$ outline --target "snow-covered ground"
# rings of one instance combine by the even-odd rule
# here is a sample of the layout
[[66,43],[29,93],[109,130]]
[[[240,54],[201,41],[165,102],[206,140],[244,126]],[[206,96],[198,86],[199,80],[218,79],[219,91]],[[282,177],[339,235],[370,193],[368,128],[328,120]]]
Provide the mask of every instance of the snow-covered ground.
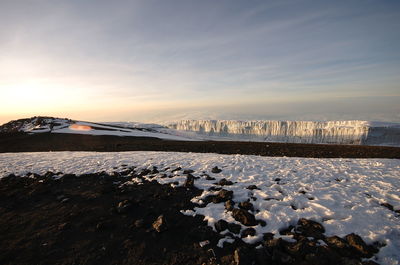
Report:
[[4,128],[0,128],[0,133],[3,129],[6,133],[10,128],[14,131],[20,131],[33,134],[40,133],[52,133],[98,135],[126,136],[135,137],[150,137],[168,140],[185,141],[195,141],[197,140],[188,137],[172,134],[155,129],[163,126],[158,125],[137,123],[97,123],[73,120],[59,118],[45,117],[33,117],[35,118],[13,121],[4,125]]
[[[130,152],[108,153],[82,152],[50,152],[46,153],[10,153],[0,154],[0,178],[10,174],[24,175],[29,172],[42,174],[48,171],[79,174],[105,171],[110,172],[122,170],[123,165],[135,166],[139,169],[158,167],[160,172],[152,179],[164,184],[177,182],[182,186],[186,178],[183,172],[184,168],[194,170],[193,176],[201,178],[195,180],[195,186],[204,190],[202,195],[191,200],[201,205],[203,199],[217,192],[207,190],[224,177],[234,184],[222,188],[234,191],[233,201],[237,203],[249,200],[254,205],[256,219],[263,220],[268,224],[264,228],[260,225],[254,226],[258,234],[243,239],[247,242],[252,243],[262,240],[262,233],[271,232],[279,238],[279,230],[295,224],[302,217],[320,222],[325,227],[327,236],[334,235],[342,237],[353,232],[359,235],[368,243],[379,242],[386,244],[374,258],[381,264],[400,264],[400,216],[380,204],[389,203],[396,210],[400,210],[400,160],[380,159],[324,159],[251,156],[162,152]],[[203,214],[211,227],[220,219],[239,224],[225,208],[223,203],[210,203],[205,207],[196,207],[192,210],[181,209],[183,214],[190,215]],[[210,170],[216,166],[223,171],[215,175]],[[204,172],[217,180],[205,180]],[[256,185],[258,189],[250,190],[246,188],[250,185]],[[171,178],[161,178],[164,173],[174,176]],[[135,179],[129,184],[141,184]],[[183,170],[171,172],[180,166]],[[224,240],[229,242],[229,237]]]

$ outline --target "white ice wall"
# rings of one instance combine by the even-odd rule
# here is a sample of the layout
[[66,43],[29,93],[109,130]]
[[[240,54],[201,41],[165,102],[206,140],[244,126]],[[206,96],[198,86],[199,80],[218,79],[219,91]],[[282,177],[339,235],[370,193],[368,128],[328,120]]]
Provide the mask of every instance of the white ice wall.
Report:
[[[324,122],[304,121],[243,121],[221,120],[183,120],[172,124],[168,127],[178,130],[196,132],[203,135],[223,137],[240,140],[267,141],[289,142],[296,143],[325,143],[348,144],[368,144],[368,137],[371,130],[371,126],[369,122],[356,120],[352,121],[328,121]],[[389,132],[389,137],[391,141],[398,141],[400,144],[400,134],[393,136],[393,132]],[[386,139],[374,139],[374,144],[384,143]],[[400,128],[395,129],[396,133],[400,133]]]

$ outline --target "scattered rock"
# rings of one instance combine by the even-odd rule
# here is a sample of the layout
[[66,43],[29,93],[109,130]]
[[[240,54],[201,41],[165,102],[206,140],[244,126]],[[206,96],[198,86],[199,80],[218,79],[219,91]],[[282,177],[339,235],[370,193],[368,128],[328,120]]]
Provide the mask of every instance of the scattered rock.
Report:
[[275,178],[274,181],[278,182],[282,179],[279,178]]
[[217,184],[218,185],[223,186],[227,185],[225,186],[231,185],[234,183],[231,181],[229,181],[224,178],[220,180]]
[[213,177],[208,176],[210,175],[205,174],[206,178],[206,180],[215,180],[215,178]]
[[250,185],[246,188],[250,190],[258,189],[259,188],[255,185]]
[[246,238],[244,237],[252,236],[256,235],[256,230],[253,228],[247,228],[243,230],[241,234],[241,238]]
[[150,173],[151,174],[158,174],[159,172],[158,168],[155,166],[154,165]]
[[184,169],[183,174],[189,174],[194,173],[194,170],[190,169],[186,170],[185,171]]
[[[284,241],[280,238],[273,238],[273,234],[271,233],[267,233],[263,235],[264,240],[265,238],[264,246],[270,250],[273,251],[273,249],[277,248],[282,249],[283,247]],[[269,236],[272,235],[271,237]]]
[[347,242],[347,241],[337,236],[330,236],[332,237],[327,237],[323,240],[327,243],[329,247],[331,247],[336,250],[339,254],[345,256],[349,256],[351,255],[351,251],[350,246]]
[[219,187],[213,186],[208,189],[210,191],[218,191],[222,190],[222,187]]
[[172,170],[171,171],[172,173],[182,170],[182,168],[180,167],[178,167]]
[[220,190],[218,194],[214,197],[213,197],[212,201],[215,203],[225,202],[232,199],[233,197],[233,191],[230,191],[223,189],[221,190]]
[[50,171],[49,171],[45,173],[44,176],[44,177],[48,178],[53,176],[56,175],[56,174]]
[[228,229],[228,223],[224,220],[220,219],[222,220],[217,221],[214,225],[214,226],[218,233],[219,232],[223,231],[227,229]]
[[235,203],[231,200],[229,200],[225,202],[225,209],[228,211],[232,211],[234,208]]
[[141,176],[145,176],[151,174],[152,171],[149,169],[142,169],[138,174],[138,176],[143,177]]
[[215,174],[217,174],[223,171],[216,166],[212,168],[211,172]]
[[199,242],[199,246],[202,247],[206,246],[210,244],[210,241],[208,240],[203,241]]
[[240,206],[238,207],[245,210],[249,210],[254,211],[254,209],[253,204],[248,201],[243,201],[245,202],[240,202],[238,206]]
[[184,186],[184,187],[189,188],[193,188],[194,186],[194,176],[193,176],[189,174],[188,174],[185,181]]
[[348,244],[354,248],[359,252],[365,257],[371,257],[373,254],[372,249],[368,246],[366,244],[362,239],[361,237],[353,233],[352,234],[346,235],[345,238],[347,240]]
[[323,234],[325,231],[324,227],[319,223],[314,221],[303,218],[299,219],[299,220],[295,229],[296,232],[301,234],[306,237],[313,237],[317,239],[321,239],[325,237],[324,236]]
[[232,215],[235,220],[241,223],[246,226],[254,226],[258,224],[256,220],[254,215],[243,209],[239,209],[235,208],[232,212]]
[[233,223],[228,223],[228,230],[233,233],[235,234],[239,234],[240,232],[242,227],[241,226],[241,225]]
[[267,242],[273,239],[274,238],[274,234],[272,233],[264,233],[263,236],[263,240],[267,241]]
[[152,226],[157,232],[161,232],[166,230],[167,228],[167,226],[165,218],[163,215],[160,215],[157,219],[152,225]]
[[247,249],[240,247],[241,248],[237,248],[234,252],[234,259],[235,265],[251,265],[253,264],[253,260],[250,254],[250,251]]
[[263,220],[258,220],[258,223],[263,227],[264,227],[268,224]]
[[383,206],[392,211],[394,211],[394,208],[391,204],[387,203],[382,203],[379,205]]
[[280,230],[279,233],[281,235],[294,235],[294,231],[293,233],[294,226],[291,225],[286,228]]
[[129,200],[125,200],[120,202],[119,202],[116,209],[118,213],[123,214],[127,213],[132,206],[131,202]]
[[[310,241],[306,238],[302,238],[293,244],[287,244],[285,248],[285,249],[287,253],[294,257],[305,257],[309,254],[313,254],[316,250],[316,243],[312,241]],[[311,263],[318,263],[313,260],[318,260],[318,257],[313,258],[315,257],[310,256],[309,259],[312,259],[314,262]]]

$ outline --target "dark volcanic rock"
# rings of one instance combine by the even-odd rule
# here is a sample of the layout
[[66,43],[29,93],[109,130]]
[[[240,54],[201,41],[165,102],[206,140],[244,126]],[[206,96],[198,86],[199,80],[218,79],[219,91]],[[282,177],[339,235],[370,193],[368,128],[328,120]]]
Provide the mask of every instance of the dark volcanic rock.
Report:
[[317,250],[316,245],[316,243],[312,241],[310,241],[306,238],[302,238],[292,245],[291,244],[287,244],[286,249],[285,247],[287,253],[294,257],[304,257],[308,255],[309,254],[315,254],[313,253]]
[[194,176],[193,176],[189,174],[190,175],[187,175],[184,185],[184,187],[188,188],[192,188],[194,185]]
[[258,220],[258,223],[263,227],[264,227],[268,224],[263,220]]
[[216,165],[214,168],[212,168],[211,172],[216,174],[222,172],[221,168],[220,170]]
[[235,220],[247,226],[254,226],[258,224],[256,220],[255,219],[254,215],[245,210],[241,209],[238,209],[234,208],[232,212],[232,216],[233,216]]
[[217,195],[212,197],[212,201],[215,203],[225,202],[232,199],[233,197],[233,191],[230,191],[223,189],[222,190],[221,189]]
[[206,178],[206,180],[215,180],[215,178],[210,176],[206,174],[204,175]]
[[[0,179],[0,236],[0,264],[20,264],[158,264],[208,264],[209,256],[206,249],[215,248],[221,236],[208,226],[201,216],[186,216],[181,214],[180,209],[191,209],[195,205],[190,201],[193,197],[201,195],[201,191],[195,188],[173,187],[143,180],[142,185],[129,185],[129,189],[121,193],[120,183],[128,178],[113,179],[107,180],[96,174],[87,174],[64,182],[52,180],[48,182],[42,182],[43,176],[39,180],[21,177]],[[209,239],[208,247],[200,248],[198,243]],[[70,202],[61,204],[56,198],[61,195],[60,199],[70,198]],[[115,187],[105,194],[101,191],[107,186]],[[229,254],[233,257],[233,247]],[[216,250],[216,257],[221,254]],[[41,192],[31,192],[37,189]]]
[[222,190],[222,187],[219,187],[213,186],[208,189],[210,191],[218,191]]
[[387,203],[382,203],[379,205],[383,206],[392,211],[394,211],[394,208],[391,204]]
[[132,204],[129,200],[125,200],[120,202],[119,202],[117,206],[117,212],[121,214],[125,214],[126,213],[131,209],[132,205]]
[[245,210],[249,210],[254,211],[254,209],[253,204],[248,201],[243,201],[245,202],[240,202],[238,206],[240,206],[238,207]]
[[255,185],[250,185],[246,188],[250,190],[258,189],[259,188]]
[[221,186],[225,186],[226,184],[226,186],[231,185],[234,183],[231,181],[229,181],[224,178],[220,180],[217,184]]
[[233,233],[235,234],[239,234],[241,230],[241,225],[233,223],[228,223],[228,230]]
[[299,219],[299,220],[295,229],[297,233],[299,233],[306,237],[313,237],[317,239],[321,239],[324,237],[323,234],[325,231],[324,227],[319,223],[314,221],[303,218]]
[[158,168],[155,166],[154,165],[150,173],[151,174],[158,174],[159,172]]
[[153,228],[158,232],[162,232],[166,230],[167,228],[167,226],[165,218],[163,215],[160,215],[157,219],[152,225]]
[[194,170],[190,169],[186,170],[185,171],[184,169],[183,174],[190,174],[194,172]]
[[218,232],[224,231],[224,230],[228,229],[228,223],[226,221],[221,219],[221,220],[218,221],[214,224],[215,228],[217,231]]
[[239,247],[241,248],[237,248],[234,252],[234,264],[237,265],[252,265],[254,259],[247,248]]
[[351,246],[361,253],[362,256],[367,257],[371,257],[373,254],[372,248],[371,248],[363,241],[361,237],[353,233],[346,236],[345,237],[345,238],[349,244]]
[[171,171],[172,173],[182,170],[182,168],[180,167],[178,167],[172,170]]
[[351,252],[351,248],[347,241],[337,236],[330,236],[332,237],[327,237],[323,240],[328,244],[328,246],[334,249],[341,255],[346,256],[351,256],[352,250]]
[[225,209],[228,211],[232,211],[234,208],[235,203],[231,200],[229,200],[225,202]]
[[241,234],[241,237],[244,238],[248,236],[254,236],[256,234],[256,230],[253,228],[247,228],[243,230]]

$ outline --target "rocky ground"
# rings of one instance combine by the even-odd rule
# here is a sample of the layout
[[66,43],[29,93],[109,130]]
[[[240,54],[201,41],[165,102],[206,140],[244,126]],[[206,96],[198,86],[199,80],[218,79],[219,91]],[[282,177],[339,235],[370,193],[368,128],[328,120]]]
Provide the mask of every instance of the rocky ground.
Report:
[[[185,185],[178,187],[159,184],[155,181],[147,181],[142,177],[153,175],[157,170],[136,170],[128,166],[124,172],[116,172],[109,174],[103,172],[83,175],[65,175],[59,178],[57,174],[49,172],[44,175],[30,174],[28,178],[11,175],[0,180],[0,264],[335,264],[377,264],[366,260],[379,250],[380,245],[366,245],[358,235],[350,234],[342,238],[334,236],[326,237],[324,226],[311,220],[299,219],[297,225],[280,231],[280,235],[293,235],[294,239],[274,238],[274,234],[266,233],[263,240],[255,245],[246,244],[240,239],[255,232],[250,226],[261,223],[252,214],[251,203],[233,204],[231,200],[233,193],[222,188],[230,183],[221,183],[217,195],[209,196],[206,200],[224,204],[227,210],[231,211],[235,220],[248,227],[237,236],[241,226],[221,220],[215,224],[215,231],[204,222],[201,216],[192,217],[183,215],[179,209],[192,209],[195,205],[189,200],[203,192],[193,186],[195,180],[190,171],[183,172],[186,177]],[[223,248],[216,247],[221,236],[219,232],[227,229],[234,241],[225,243]],[[140,180],[140,184],[131,184],[134,179]],[[130,185],[123,184],[130,180]]]
[[119,136],[98,136],[71,134],[41,133],[40,134],[12,133],[0,133],[0,152],[27,152],[50,151],[103,151],[107,152],[122,151],[167,151],[209,153],[274,156],[326,158],[400,158],[400,147],[366,146],[350,145],[297,144],[287,143],[240,142],[228,141],[180,141],[162,140],[155,138],[123,137]]

